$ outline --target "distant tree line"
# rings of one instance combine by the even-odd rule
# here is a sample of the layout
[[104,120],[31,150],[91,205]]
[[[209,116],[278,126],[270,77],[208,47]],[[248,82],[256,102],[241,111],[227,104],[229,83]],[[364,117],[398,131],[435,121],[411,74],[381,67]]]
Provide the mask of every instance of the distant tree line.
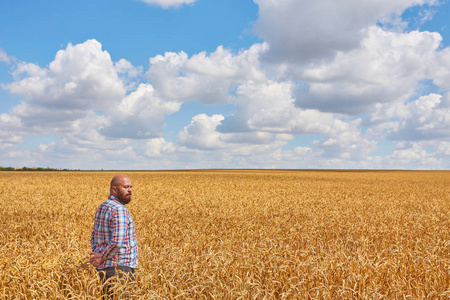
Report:
[[61,169],[53,168],[45,167],[47,168],[39,167],[34,168],[26,167],[19,168],[9,167],[1,167],[0,165],[0,171],[69,171],[69,169]]

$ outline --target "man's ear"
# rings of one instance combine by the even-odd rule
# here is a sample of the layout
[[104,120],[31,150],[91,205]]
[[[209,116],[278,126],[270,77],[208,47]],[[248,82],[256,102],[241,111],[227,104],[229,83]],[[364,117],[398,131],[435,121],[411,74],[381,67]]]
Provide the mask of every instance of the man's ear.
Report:
[[113,195],[117,194],[117,187],[116,186],[112,186],[111,190]]

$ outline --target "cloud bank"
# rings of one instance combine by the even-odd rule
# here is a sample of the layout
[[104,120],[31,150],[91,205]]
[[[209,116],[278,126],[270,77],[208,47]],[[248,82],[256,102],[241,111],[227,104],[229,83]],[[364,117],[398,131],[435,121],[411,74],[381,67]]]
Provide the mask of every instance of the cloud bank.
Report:
[[[89,40],[58,51],[53,61],[46,67],[16,60],[0,50],[0,61],[12,66],[13,81],[1,86],[7,92],[22,97],[22,102],[0,116],[0,165],[29,165],[93,169],[276,168],[327,168],[448,169],[450,150],[450,96],[447,92],[450,87],[450,49],[442,47],[442,36],[437,32],[408,31],[400,17],[405,9],[415,6],[433,6],[439,3],[429,0],[363,1],[293,1],[255,0],[260,14],[253,30],[265,41],[235,52],[220,46],[212,53],[202,52],[190,56],[184,52],[168,52],[149,58],[149,67],[133,66],[125,57],[115,62],[98,40]],[[199,103],[206,107],[217,107],[217,114],[197,113],[176,132],[167,133],[169,117],[182,113],[188,103]],[[49,136],[53,141],[40,144],[35,151],[21,149],[25,136]],[[195,1],[146,1],[165,8],[191,3]],[[234,107],[232,113],[222,114],[220,108],[226,105]],[[435,91],[426,93],[423,84]]]

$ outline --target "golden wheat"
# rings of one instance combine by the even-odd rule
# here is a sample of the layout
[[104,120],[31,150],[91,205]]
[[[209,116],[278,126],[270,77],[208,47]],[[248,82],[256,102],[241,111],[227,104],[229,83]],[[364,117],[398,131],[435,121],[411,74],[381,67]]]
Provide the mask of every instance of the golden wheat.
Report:
[[[450,299],[450,172],[366,171],[216,171],[158,172],[125,172],[133,181],[133,200],[128,206],[136,224],[140,254],[134,299]],[[0,200],[0,299],[99,299],[100,291],[95,270],[84,262],[90,251],[89,241],[95,211],[108,195],[109,182],[114,172],[0,172],[0,185],[2,193]]]

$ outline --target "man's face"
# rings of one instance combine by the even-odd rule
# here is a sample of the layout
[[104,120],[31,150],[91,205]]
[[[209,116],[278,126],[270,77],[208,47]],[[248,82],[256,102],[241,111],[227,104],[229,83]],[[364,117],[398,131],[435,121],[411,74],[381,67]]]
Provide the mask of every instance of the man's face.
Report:
[[115,186],[116,190],[116,195],[119,200],[124,204],[128,204],[131,200],[132,190],[132,186],[130,178],[126,177],[123,177],[119,184]]

